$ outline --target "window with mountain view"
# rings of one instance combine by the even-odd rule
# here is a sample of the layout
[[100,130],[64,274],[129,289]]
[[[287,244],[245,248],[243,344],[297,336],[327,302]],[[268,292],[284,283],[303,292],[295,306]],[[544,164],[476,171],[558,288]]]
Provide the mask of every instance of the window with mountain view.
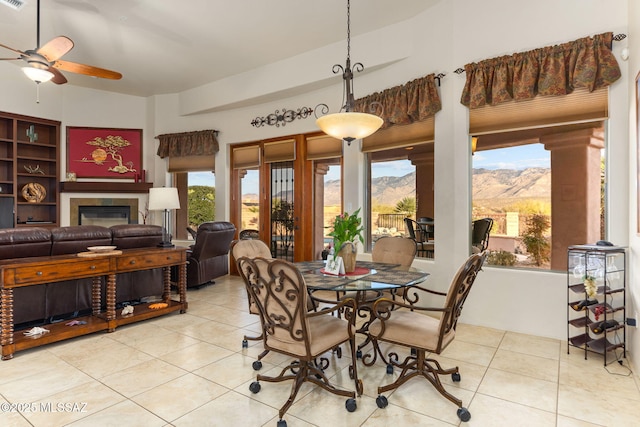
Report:
[[566,269],[566,252],[569,245],[592,243],[604,237],[604,140],[602,122],[571,127],[546,128],[481,136],[477,138],[472,159],[472,219],[493,218],[488,247],[489,253],[487,262],[494,265],[559,270]]

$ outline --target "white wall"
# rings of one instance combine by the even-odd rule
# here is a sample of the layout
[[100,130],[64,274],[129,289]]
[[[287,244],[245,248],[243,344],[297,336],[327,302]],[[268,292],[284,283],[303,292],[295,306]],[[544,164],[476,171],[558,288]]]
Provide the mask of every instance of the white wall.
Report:
[[[564,42],[608,31],[638,34],[638,23],[628,27],[628,22],[639,22],[639,6],[628,0],[543,0],[533,1],[491,0],[444,0],[410,20],[352,39],[352,60],[363,62],[368,71],[355,77],[355,96],[359,97],[432,73],[446,73],[440,88],[443,108],[436,116],[435,215],[440,237],[435,261],[420,260],[415,263],[432,273],[429,283],[443,290],[469,251],[470,159],[468,145],[468,111],[459,101],[466,77],[452,72],[470,62]],[[166,184],[165,162],[156,157],[157,142],[152,136],[164,133],[208,129],[218,129],[221,149],[216,158],[217,205],[216,219],[229,218],[228,190],[229,144],[317,130],[313,119],[297,120],[282,127],[251,127],[251,120],[283,108],[313,107],[322,101],[336,111],[341,103],[342,91],[340,77],[332,76],[331,65],[345,61],[345,46],[333,45],[314,52],[274,64],[179,94],[157,96],[146,100],[83,89],[43,87],[40,106],[34,103],[34,88],[15,67],[0,63],[0,110],[63,120],[63,125],[110,126],[143,128],[145,137],[145,165],[157,186]],[[526,271],[485,267],[463,311],[463,321],[503,329],[562,339],[566,339],[566,279],[563,273]],[[610,90],[611,116],[608,130],[609,152],[609,220],[607,226],[609,239],[620,245],[631,245],[631,267],[635,262],[640,241],[635,233],[635,135],[629,138],[631,97],[634,75],[640,67],[640,58],[632,56],[628,63],[619,59],[620,50],[628,44],[640,52],[630,36],[628,41],[613,44],[624,76]],[[357,208],[363,199],[362,157],[356,142],[346,149],[345,175],[352,184],[345,193],[345,204]],[[640,302],[637,274],[630,272],[631,301]],[[631,332],[633,354],[640,354],[640,346]],[[256,104],[256,100],[273,99],[277,100]]]

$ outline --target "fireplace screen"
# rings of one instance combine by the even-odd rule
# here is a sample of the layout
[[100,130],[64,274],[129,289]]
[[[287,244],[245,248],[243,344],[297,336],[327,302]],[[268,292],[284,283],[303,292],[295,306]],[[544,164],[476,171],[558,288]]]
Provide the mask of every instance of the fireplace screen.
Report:
[[107,227],[120,224],[130,224],[130,206],[78,206],[78,219],[79,225],[97,225]]

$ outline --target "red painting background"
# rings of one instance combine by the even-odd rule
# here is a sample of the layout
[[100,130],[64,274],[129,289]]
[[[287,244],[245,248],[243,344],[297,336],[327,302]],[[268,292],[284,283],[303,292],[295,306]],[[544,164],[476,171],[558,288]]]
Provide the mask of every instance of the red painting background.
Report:
[[[83,127],[67,127],[67,172],[75,172],[77,178],[93,178],[134,179],[136,174],[142,174],[142,129],[134,129],[95,128]],[[117,166],[119,164],[109,156],[100,166],[91,161],[82,161],[82,159],[92,160],[92,152],[100,147],[85,143],[97,137],[104,138],[111,136],[120,136],[131,144],[119,151],[123,163],[132,162],[136,172],[129,172],[121,173],[107,170],[111,167]]]

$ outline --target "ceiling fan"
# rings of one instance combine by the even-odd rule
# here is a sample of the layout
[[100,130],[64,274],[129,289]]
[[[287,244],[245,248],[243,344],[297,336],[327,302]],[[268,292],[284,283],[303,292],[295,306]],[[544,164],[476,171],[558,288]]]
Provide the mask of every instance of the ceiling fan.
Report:
[[60,58],[72,49],[74,45],[73,41],[67,37],[63,36],[59,36],[52,39],[42,46],[40,46],[40,0],[37,0],[37,47],[32,50],[21,51],[2,44],[0,46],[21,55],[19,57],[7,58],[0,58],[0,60],[25,60],[29,65],[23,68],[24,73],[30,78],[37,83],[45,82],[50,80],[56,84],[62,84],[67,83],[67,80],[60,70],[96,77],[117,80],[123,76],[117,72],[93,66],[62,60]]

